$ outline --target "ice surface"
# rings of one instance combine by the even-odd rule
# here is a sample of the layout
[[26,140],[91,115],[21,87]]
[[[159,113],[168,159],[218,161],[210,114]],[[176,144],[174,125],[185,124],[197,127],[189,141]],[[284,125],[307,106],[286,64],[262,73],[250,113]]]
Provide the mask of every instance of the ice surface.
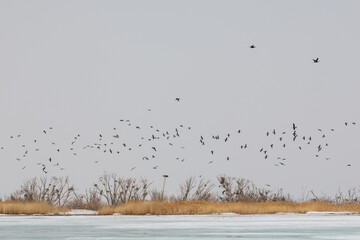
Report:
[[231,239],[264,239],[268,240],[289,239],[360,239],[360,215],[306,214],[244,215],[229,214],[219,215],[167,216],[125,216],[121,215],[101,216],[14,216],[0,215],[0,240],[15,239],[60,239],[77,240],[104,239],[108,240],[117,239]]

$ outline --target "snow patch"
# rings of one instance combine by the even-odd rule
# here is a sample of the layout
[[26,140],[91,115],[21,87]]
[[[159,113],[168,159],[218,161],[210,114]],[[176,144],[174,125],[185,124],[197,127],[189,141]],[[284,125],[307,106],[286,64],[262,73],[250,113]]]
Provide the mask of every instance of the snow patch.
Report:
[[59,215],[96,215],[99,213],[96,211],[91,210],[77,209],[72,209],[71,211],[67,212],[60,212]]
[[359,213],[351,212],[322,212],[314,211],[310,211],[304,214],[311,215],[354,215]]

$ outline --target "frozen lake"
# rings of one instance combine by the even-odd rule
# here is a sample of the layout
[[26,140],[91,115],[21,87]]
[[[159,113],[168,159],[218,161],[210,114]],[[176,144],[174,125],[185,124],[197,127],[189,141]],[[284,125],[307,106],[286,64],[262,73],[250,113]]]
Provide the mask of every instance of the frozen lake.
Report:
[[227,215],[207,215],[185,216],[65,216],[16,216],[0,215],[0,239],[4,240],[9,239],[72,239],[76,240],[91,239],[217,239],[277,239],[355,239],[360,240],[360,215],[333,215],[307,214],[303,215],[293,214],[259,215],[241,215],[229,214]]

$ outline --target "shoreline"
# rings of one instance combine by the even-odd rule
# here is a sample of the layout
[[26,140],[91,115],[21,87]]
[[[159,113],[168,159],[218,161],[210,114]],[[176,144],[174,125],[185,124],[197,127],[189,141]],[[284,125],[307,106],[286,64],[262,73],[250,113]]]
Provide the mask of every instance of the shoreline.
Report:
[[311,216],[348,216],[346,215],[353,216],[360,216],[360,212],[333,212],[311,211],[303,213],[284,212],[270,213],[250,214],[228,213],[222,213],[200,214],[171,214],[173,215],[166,214],[160,215],[146,214],[142,215],[136,214],[137,215],[123,214],[115,213],[110,215],[108,214],[99,214],[98,211],[78,209],[73,209],[68,212],[61,212],[57,214],[0,214],[0,217],[5,216],[48,216],[61,217],[66,216],[70,217],[75,216],[91,216],[89,217],[98,216],[155,216],[239,216],[262,215],[298,215],[302,216],[306,215]]

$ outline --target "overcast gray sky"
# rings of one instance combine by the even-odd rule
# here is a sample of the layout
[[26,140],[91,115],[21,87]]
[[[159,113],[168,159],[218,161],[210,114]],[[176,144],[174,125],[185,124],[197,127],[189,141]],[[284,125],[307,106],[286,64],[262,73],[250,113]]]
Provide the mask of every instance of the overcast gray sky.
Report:
[[[358,157],[360,125],[359,100],[359,54],[360,30],[358,26],[360,3],[356,1],[108,1],[10,1],[0,0],[0,148],[0,195],[8,194],[20,185],[24,179],[35,176],[45,176],[39,163],[46,164],[47,176],[69,176],[74,184],[81,190],[91,186],[104,171],[131,177],[145,176],[154,181],[154,187],[161,187],[162,174],[169,174],[168,191],[176,194],[178,184],[188,176],[194,175],[212,179],[223,173],[252,180],[259,186],[270,184],[274,190],[280,188],[299,196],[304,191],[312,189],[319,193],[332,194],[340,188],[345,189],[359,185],[358,171],[360,166]],[[164,138],[154,141],[146,140],[157,130],[174,132],[175,127],[181,131],[180,137],[172,139],[172,148]],[[99,150],[82,148],[101,141],[108,144],[114,143],[111,148],[120,152],[111,154],[105,145]],[[296,123],[298,139],[292,142],[292,123]],[[283,141],[288,145],[284,149],[279,139],[283,131],[287,131]],[[308,145],[301,136],[312,136],[313,142]],[[344,122],[359,121],[358,125],[345,127]],[[277,167],[279,157],[286,158],[284,166]],[[72,151],[71,144],[77,134],[81,134]],[[266,137],[266,132],[274,129],[277,135]],[[121,123],[120,119],[130,119],[132,126]],[[317,158],[317,147],[320,143],[324,147]],[[261,148],[268,150],[268,159],[264,158]],[[221,139],[215,142],[210,136],[218,134]],[[200,136],[204,137],[206,145],[199,144]],[[226,144],[223,140],[229,132],[231,136]],[[153,146],[157,147],[156,158],[150,158],[154,153]],[[318,57],[321,62],[314,64],[312,59]],[[248,144],[248,149],[240,149],[243,144]],[[122,147],[123,142],[133,150]],[[113,138],[113,134],[119,134],[119,139]],[[255,49],[248,48],[252,44],[256,45]],[[150,160],[141,160],[148,155]]]

